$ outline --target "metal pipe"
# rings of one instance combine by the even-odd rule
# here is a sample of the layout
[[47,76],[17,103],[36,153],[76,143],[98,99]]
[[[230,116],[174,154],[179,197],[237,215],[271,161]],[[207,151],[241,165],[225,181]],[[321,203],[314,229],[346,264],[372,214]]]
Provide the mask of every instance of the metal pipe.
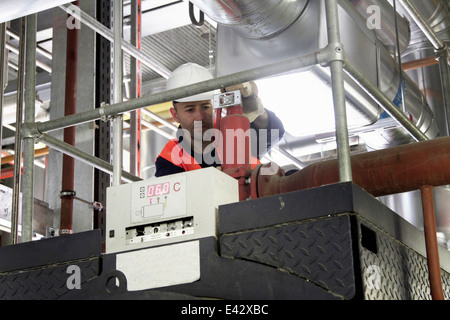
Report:
[[[79,35],[78,28],[67,28],[66,53],[65,88],[65,103],[64,112],[65,116],[76,114],[77,94],[78,52]],[[60,235],[64,235],[71,234],[73,227],[73,204],[74,184],[75,176],[74,178],[75,163],[74,159],[64,153],[62,166],[61,201]],[[75,140],[76,132],[75,127],[64,128],[64,142],[75,147]],[[78,0],[74,3],[78,7]]]
[[[54,149],[70,156],[85,163],[94,167],[95,168],[112,175],[113,173],[113,166],[109,163],[96,157],[82,151],[70,145],[47,134],[42,134],[37,138],[44,142],[48,146]],[[141,181],[142,179],[131,174],[123,170],[122,175],[123,181],[130,182]]]
[[437,60],[436,57],[432,56],[433,57],[429,57],[413,61],[403,63],[402,68],[405,71],[409,71],[426,67],[434,65],[439,64],[438,58]]
[[[114,41],[114,35],[112,31],[83,11],[78,9],[70,3],[65,5],[61,5],[60,8],[70,14],[77,19],[90,28],[94,31],[101,35],[106,39],[112,42]],[[165,78],[168,78],[171,73],[171,71],[142,52],[128,42],[124,40],[122,42],[122,49],[129,54],[134,57]]]
[[449,56],[447,54],[447,45],[444,50],[436,51],[439,62],[441,80],[442,92],[446,118],[447,128],[447,134],[450,134],[450,68],[449,64],[450,60]]
[[230,0],[189,0],[209,17],[220,24],[232,27],[235,31],[245,38],[254,39],[263,39],[278,34],[293,24],[304,11],[309,1],[307,0],[292,0],[288,1],[274,0],[242,1]]
[[354,64],[353,62],[348,59],[346,59],[344,66],[345,71],[362,87],[366,92],[370,96],[378,103],[382,106],[384,110],[404,128],[408,132],[418,141],[425,141],[429,138],[407,118],[400,109],[396,107],[394,103],[387,98],[380,89],[376,86],[362,74]]
[[25,53],[26,47],[25,43],[26,31],[26,18],[24,17],[20,19],[20,29],[19,60],[18,67],[19,65],[17,84],[17,99],[16,120],[15,143],[14,153],[15,157],[14,164],[14,180],[12,202],[11,229],[11,244],[15,244],[18,242],[19,206],[20,185],[21,175],[21,165],[22,139],[21,135],[22,121],[23,114],[22,114],[24,98],[24,86],[25,64]]
[[[114,0],[113,7],[114,24],[113,25],[114,32],[113,55],[113,83],[114,87],[113,92],[113,103],[121,103],[123,100],[122,83],[123,85],[123,66],[122,43],[123,16],[122,12],[123,8],[122,0]],[[113,177],[112,185],[116,186],[121,184],[123,153],[123,116],[119,114],[114,117],[113,122]]]
[[433,190],[433,186],[427,186],[429,185],[420,187],[422,201],[424,229],[426,249],[427,260],[429,277],[431,294],[433,300],[444,300],[444,296],[441,275],[437,235],[434,203]]
[[[450,184],[450,137],[443,137],[430,140],[357,155],[352,155],[352,165],[353,181],[375,197],[418,190],[424,185],[441,186]],[[311,188],[339,182],[338,164],[337,160],[328,160],[313,164],[289,176],[278,177],[278,176],[258,178],[258,196],[262,197]]]
[[143,114],[148,116],[161,123],[167,127],[175,131],[178,129],[177,127],[168,121],[163,118],[152,112],[147,109],[144,108],[141,110]]
[[351,3],[366,20],[366,25],[369,25],[369,19],[373,18],[374,13],[373,8],[377,8],[381,18],[376,22],[380,24],[376,26],[371,26],[373,30],[384,46],[389,49],[391,53],[396,46],[400,48],[399,52],[402,53],[406,50],[410,42],[411,34],[409,26],[407,21],[401,17],[401,15],[394,10],[392,12],[392,7],[387,0],[345,0],[339,2],[342,7],[344,2]]
[[[36,52],[51,60],[53,54],[37,45]],[[6,28],[6,34],[17,40],[21,39],[20,38],[18,34],[11,29],[10,28]],[[37,62],[37,66],[38,64],[40,62]]]
[[319,63],[319,53],[313,53],[308,55],[291,59],[285,61],[267,65],[206,81],[179,88],[168,90],[139,98],[126,101],[83,112],[78,114],[44,122],[36,124],[36,128],[28,128],[39,132],[48,132],[70,126],[107,118],[117,114],[169,101],[175,100],[200,93],[219,89],[236,84],[253,80],[272,75],[279,74],[297,69],[309,67]]
[[[34,139],[29,137],[24,137],[23,142],[23,163],[22,186],[22,233],[21,242],[27,242],[32,241],[33,235],[33,230],[34,194],[33,190],[34,182]],[[31,123],[35,121],[36,80],[36,44],[37,22],[37,18],[36,14],[27,16],[26,41],[26,53],[25,76],[25,107],[24,122]]]
[[[2,150],[2,145],[3,111],[4,100],[5,78],[5,72],[7,72],[7,66],[5,66],[5,59],[6,55],[5,54],[6,32],[6,23],[2,23],[0,26],[0,155]],[[1,167],[0,170],[1,173]]]
[[399,1],[407,12],[418,26],[434,47],[434,48],[438,50],[444,48],[445,44],[436,34],[432,28],[423,16],[411,2],[410,0],[399,0]]
[[332,85],[334,107],[336,128],[337,150],[338,156],[340,181],[343,182],[352,181],[351,163],[350,154],[350,149],[348,137],[348,131],[344,82],[343,59],[344,49],[340,37],[340,30],[337,0],[327,0],[326,5],[327,31],[329,44],[341,58],[330,62]]
[[[141,110],[139,109],[131,112],[130,113],[130,172],[137,176],[140,176],[141,158],[140,147],[141,149]],[[140,50],[141,46],[141,0],[131,1],[131,44]],[[137,98],[141,97],[141,88],[142,84],[141,77],[141,63],[133,57],[130,57],[130,69],[131,79],[130,98]]]
[[403,112],[406,113],[406,107],[405,90],[405,86],[404,75],[402,67],[402,53],[400,45],[399,27],[397,26],[399,25],[397,11],[397,0],[393,0],[393,12],[395,17],[394,22],[395,26],[396,42],[396,46],[397,50],[396,50],[398,62],[399,73],[400,83],[399,85],[401,93],[401,103]]
[[[52,67],[45,63],[39,60],[36,61],[36,62],[39,67],[46,71],[50,73],[52,73]],[[6,43],[6,48],[12,52],[16,54],[20,53],[19,52],[19,48],[17,48],[11,44],[10,43]]]

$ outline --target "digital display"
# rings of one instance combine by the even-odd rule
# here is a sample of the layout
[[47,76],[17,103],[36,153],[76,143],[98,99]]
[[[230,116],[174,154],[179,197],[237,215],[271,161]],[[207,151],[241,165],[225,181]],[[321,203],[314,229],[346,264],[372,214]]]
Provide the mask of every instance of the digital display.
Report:
[[165,182],[165,183],[153,185],[148,186],[147,195],[147,197],[158,196],[166,194],[168,194],[170,190],[170,182]]

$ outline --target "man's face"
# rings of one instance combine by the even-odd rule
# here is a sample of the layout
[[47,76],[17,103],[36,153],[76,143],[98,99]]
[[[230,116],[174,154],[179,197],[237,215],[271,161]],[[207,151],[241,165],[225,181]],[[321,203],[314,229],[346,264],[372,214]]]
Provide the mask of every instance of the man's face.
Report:
[[183,102],[179,102],[175,103],[174,108],[171,108],[170,110],[173,117],[176,122],[180,123],[181,127],[189,132],[193,141],[194,139],[201,140],[203,139],[203,135],[206,130],[213,128],[213,109],[211,100],[202,100],[204,101]]

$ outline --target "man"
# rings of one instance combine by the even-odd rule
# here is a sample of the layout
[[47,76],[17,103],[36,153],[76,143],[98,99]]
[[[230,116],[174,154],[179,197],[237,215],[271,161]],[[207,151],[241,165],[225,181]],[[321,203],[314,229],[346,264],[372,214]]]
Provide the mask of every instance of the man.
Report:
[[[169,141],[155,161],[156,171],[155,176],[161,176],[209,167],[220,167],[220,158],[210,139],[205,139],[209,130],[214,127],[212,99],[217,92],[212,91],[181,99],[173,102],[173,107],[170,111],[174,120],[180,124],[177,134],[177,138]],[[258,136],[261,129],[267,129],[267,144],[263,151],[267,152],[271,148],[272,144],[278,142],[284,134],[284,128],[281,122],[274,113],[263,108],[261,101],[258,97],[256,84],[252,82],[243,85],[239,85],[226,88],[226,92],[241,89],[243,100],[243,114],[251,121],[251,127]],[[167,81],[167,89],[172,89],[212,79],[214,78],[208,70],[196,64],[187,63],[174,70]],[[275,141],[271,141],[272,130],[279,130]],[[255,156],[259,158],[263,156],[257,147],[258,152]],[[255,143],[259,143],[258,138]]]

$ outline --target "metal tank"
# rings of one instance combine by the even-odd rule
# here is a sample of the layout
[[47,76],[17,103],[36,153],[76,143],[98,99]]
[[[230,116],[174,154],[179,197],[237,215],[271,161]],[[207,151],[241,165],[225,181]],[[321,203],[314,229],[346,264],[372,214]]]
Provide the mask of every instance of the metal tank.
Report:
[[[286,21],[283,32],[281,28],[274,29],[271,37],[252,38],[242,35],[242,26],[236,27],[221,15],[218,27],[216,75],[221,76],[315,52],[328,45],[324,0],[305,2],[300,15],[291,25]],[[399,101],[400,74],[397,63],[386,48],[375,31],[367,27],[367,20],[350,1],[341,0],[339,11],[342,43],[349,58],[361,71],[367,79],[380,86],[385,94],[400,106]],[[409,134],[392,119],[384,116],[384,110],[371,99],[350,77],[346,77],[346,95],[348,108],[360,115],[357,124],[349,118],[349,127],[360,127],[366,143],[373,149],[381,149],[411,141]],[[405,93],[406,105],[406,113],[421,130],[431,139],[438,135],[436,122],[425,98],[415,83],[404,74],[406,85]],[[328,67],[319,65],[305,70],[293,70],[293,71],[309,72],[313,76],[330,85],[331,77]],[[309,93],[299,89],[293,102],[293,108],[300,108],[294,104]],[[212,7],[223,7],[223,1],[208,1]],[[281,14],[278,10],[285,10],[286,8],[276,7],[272,10],[275,17]],[[214,19],[218,19],[216,14],[205,9],[204,13]],[[371,126],[378,122],[382,123],[374,131]],[[260,1],[246,1],[246,8],[251,7],[251,3]],[[403,48],[407,45],[407,34],[405,34]],[[228,1],[228,3],[241,4],[237,1]],[[247,28],[258,27],[250,23]],[[302,106],[302,108],[311,108],[314,106]],[[197,5],[202,1],[192,1]],[[229,20],[234,20],[232,15]]]

